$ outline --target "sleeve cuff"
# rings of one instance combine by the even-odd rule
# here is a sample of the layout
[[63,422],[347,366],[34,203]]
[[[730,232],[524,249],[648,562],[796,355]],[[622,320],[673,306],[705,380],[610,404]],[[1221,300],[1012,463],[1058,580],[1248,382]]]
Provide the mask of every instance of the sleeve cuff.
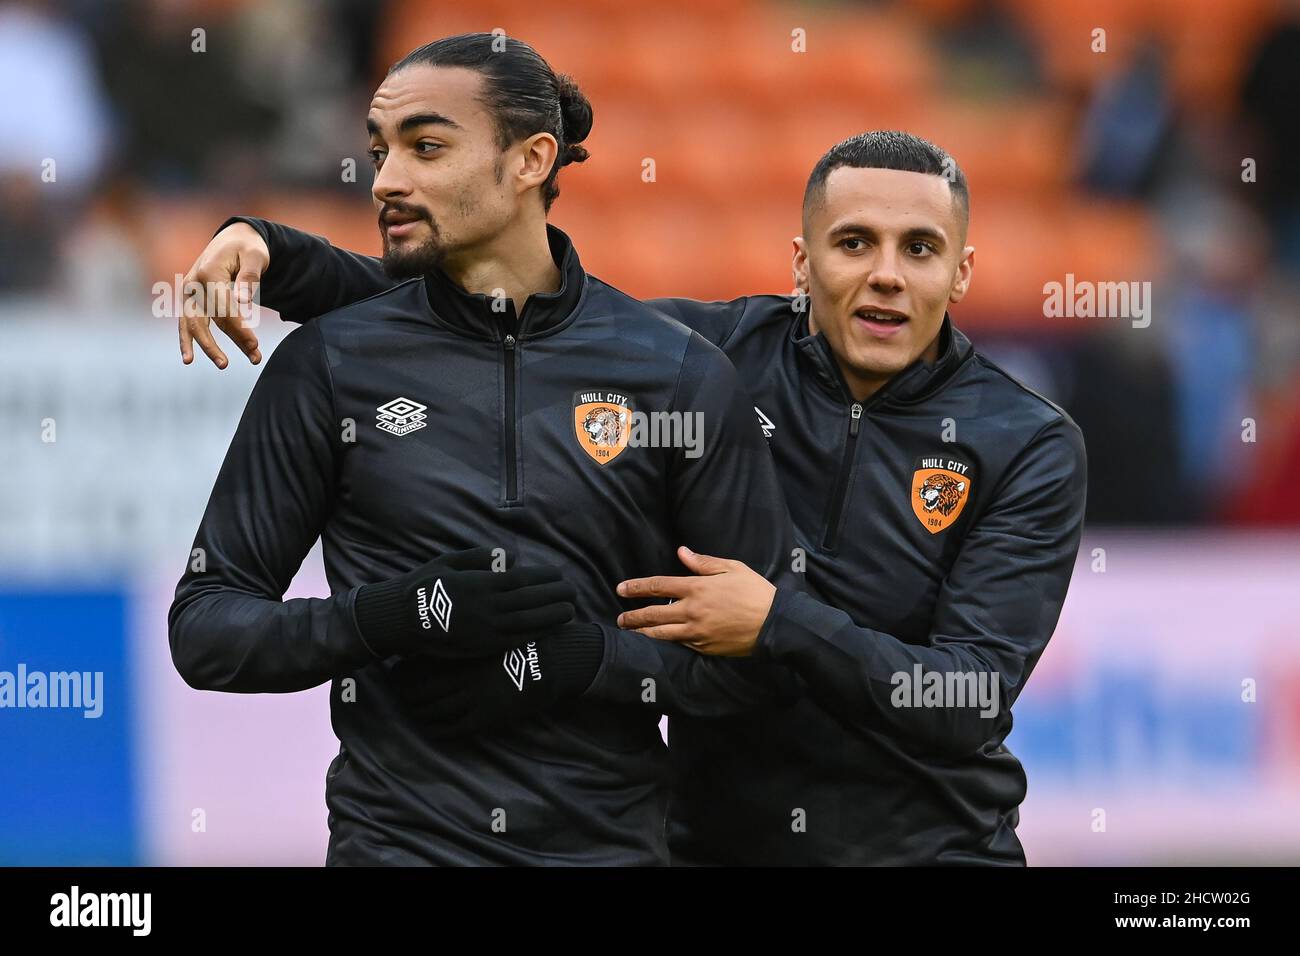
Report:
[[548,662],[556,678],[558,687],[562,695],[572,697],[583,696],[592,684],[605,658],[605,634],[599,625],[592,623],[567,624],[551,641],[547,642]]
[[271,246],[271,238],[265,221],[256,217],[242,216],[233,216],[224,221],[213,233],[214,237],[229,226],[236,223],[244,223],[255,229],[267,244],[269,251]]
[[406,582],[402,577],[374,584],[364,585],[359,588],[354,603],[354,615],[362,642],[376,658],[383,659],[401,651],[403,627],[406,617],[403,606]]
[[781,619],[797,596],[799,592],[789,587],[778,587],[766,619],[756,639],[753,656],[773,664],[779,660],[782,650],[782,634]]

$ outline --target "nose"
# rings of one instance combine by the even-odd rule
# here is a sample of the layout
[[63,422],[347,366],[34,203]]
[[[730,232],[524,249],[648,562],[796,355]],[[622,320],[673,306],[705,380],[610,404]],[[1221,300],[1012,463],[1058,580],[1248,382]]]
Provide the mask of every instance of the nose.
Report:
[[903,291],[905,283],[898,261],[898,250],[892,246],[882,243],[878,248],[870,266],[868,282],[874,291],[887,294]]
[[412,185],[401,161],[390,152],[376,173],[372,187],[372,197],[380,205],[409,197],[412,193]]

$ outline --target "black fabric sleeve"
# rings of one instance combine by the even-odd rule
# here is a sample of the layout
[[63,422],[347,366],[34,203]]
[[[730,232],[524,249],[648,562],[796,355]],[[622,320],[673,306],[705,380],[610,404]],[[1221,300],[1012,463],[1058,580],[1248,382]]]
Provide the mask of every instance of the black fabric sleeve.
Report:
[[[1010,727],[1005,718],[1055,629],[1067,592],[1082,533],[1086,488],[1086,456],[1081,434],[1073,423],[1063,419],[1040,432],[1009,470],[990,505],[969,532],[940,592],[928,645],[917,646],[857,624],[846,613],[789,588],[779,590],[755,654],[791,667],[804,679],[815,702],[849,723],[879,729],[925,752],[957,757],[975,752],[1001,728]],[[953,681],[942,706],[917,706],[912,690],[920,667],[921,688],[929,681]],[[986,704],[977,704],[979,681],[987,682]],[[956,694],[965,694],[966,706],[954,706]],[[997,708],[987,705],[996,684]]]
[[290,692],[310,688],[375,659],[355,625],[354,604],[357,588],[326,598],[282,600],[283,594],[327,522],[334,496],[342,445],[341,427],[334,411],[330,374],[317,326],[296,329],[275,348],[253,390],[217,478],[197,534],[187,571],[180,581],[168,616],[171,652],[176,669],[192,688],[238,692]]
[[649,300],[644,303],[656,311],[683,324],[719,348],[723,347],[738,326],[749,301],[748,296],[732,300],[707,302],[682,298],[664,298]]
[[601,665],[585,696],[610,703],[650,707],[654,712],[672,717],[711,718],[731,716],[806,694],[806,686],[794,672],[756,657],[736,658],[705,656],[675,642],[660,640],[605,624],[599,625],[606,638]]
[[[700,423],[698,446],[671,449],[670,488],[674,510],[673,525],[678,541],[698,553],[739,560],[779,586],[795,592],[802,587],[801,576],[792,571],[795,544],[792,525],[772,459],[734,367],[717,348],[693,334],[685,357],[673,410]],[[706,657],[677,644],[602,624],[607,639],[604,663],[587,694],[612,702],[655,703],[669,716],[717,717],[740,713],[802,692],[802,682],[791,670],[755,658]],[[653,691],[655,701],[646,699],[647,690]]]
[[304,323],[316,317],[385,291],[397,284],[384,273],[379,259],[334,247],[324,238],[273,222],[253,217],[236,216],[223,223],[217,232],[236,222],[243,222],[253,227],[266,241],[270,257],[269,264],[259,283],[259,303],[278,312],[284,321]]

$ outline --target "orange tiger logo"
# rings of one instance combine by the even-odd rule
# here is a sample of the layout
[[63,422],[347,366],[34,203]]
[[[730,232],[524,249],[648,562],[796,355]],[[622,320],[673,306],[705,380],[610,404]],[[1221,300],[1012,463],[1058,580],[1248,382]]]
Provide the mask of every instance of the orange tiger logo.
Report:
[[946,529],[958,519],[971,495],[972,483],[968,473],[969,467],[962,463],[944,459],[945,463],[961,468],[961,472],[944,467],[918,467],[913,475],[911,504],[913,512],[924,527],[933,535]]
[[946,517],[950,515],[961,504],[967,484],[944,473],[936,473],[928,476],[917,491],[926,512],[938,511]]
[[583,420],[582,427],[593,444],[601,447],[610,448],[618,446],[624,438],[628,417],[626,409],[599,406],[588,411]]

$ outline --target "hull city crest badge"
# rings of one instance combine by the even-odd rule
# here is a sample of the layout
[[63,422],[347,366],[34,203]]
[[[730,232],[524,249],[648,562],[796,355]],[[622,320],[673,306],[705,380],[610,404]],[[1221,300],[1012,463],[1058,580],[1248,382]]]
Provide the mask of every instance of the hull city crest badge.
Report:
[[574,421],[575,433],[579,446],[593,460],[603,466],[614,460],[627,448],[631,430],[632,409],[630,399],[618,391],[602,389],[577,391],[574,396]]
[[966,462],[947,456],[918,458],[915,466],[910,488],[912,510],[924,528],[932,534],[938,534],[953,524],[961,514],[970,498],[972,486],[971,468]]

